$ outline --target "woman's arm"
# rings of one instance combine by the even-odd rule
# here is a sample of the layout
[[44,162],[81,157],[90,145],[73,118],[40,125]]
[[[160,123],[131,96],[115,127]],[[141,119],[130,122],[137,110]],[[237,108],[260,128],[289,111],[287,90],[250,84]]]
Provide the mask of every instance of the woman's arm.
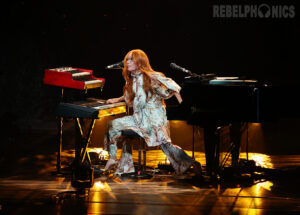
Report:
[[183,101],[181,96],[180,93],[181,87],[174,81],[170,78],[166,77],[160,73],[156,72],[157,73],[151,73],[151,80],[153,83],[153,88],[154,88],[156,93],[164,99],[167,99],[175,95],[175,96],[179,103],[180,103]]
[[120,102],[125,100],[124,96],[122,96],[118,98],[114,98],[106,100],[106,103],[109,104]]

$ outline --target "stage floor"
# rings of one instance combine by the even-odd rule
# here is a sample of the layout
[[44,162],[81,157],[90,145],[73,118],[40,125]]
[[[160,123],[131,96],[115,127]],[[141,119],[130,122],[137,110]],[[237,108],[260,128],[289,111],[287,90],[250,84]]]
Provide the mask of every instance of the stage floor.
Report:
[[[83,195],[76,194],[75,190],[70,186],[70,182],[62,178],[58,178],[50,180],[26,180],[7,178],[0,179],[1,197],[1,214],[109,214],[299,214],[300,210],[300,198],[299,193],[296,194],[288,193],[277,187],[279,184],[267,181],[247,186],[237,185],[234,187],[217,187],[199,183],[192,183],[188,180],[178,179],[172,176],[158,175],[150,180],[122,180],[118,178],[98,178],[93,186],[87,195]],[[273,192],[273,185],[277,191]]]
[[[39,132],[21,135],[15,140],[13,144],[9,144],[2,150],[0,179],[0,214],[8,214],[12,215],[23,214],[125,214],[177,214],[281,214],[300,214],[300,155],[271,155],[250,153],[249,157],[265,168],[276,170],[276,173],[265,176],[259,173],[254,177],[245,176],[238,178],[229,178],[219,182],[211,180],[207,177],[200,179],[190,173],[179,176],[170,171],[152,172],[153,178],[137,180],[138,179],[116,177],[111,174],[96,178],[93,187],[86,193],[79,192],[71,186],[70,175],[57,177],[56,172],[56,152],[57,148],[56,129],[51,132]],[[147,152],[147,164],[154,169],[160,161],[164,163],[165,159],[160,149]],[[66,144],[63,151],[62,163],[64,167],[73,160],[73,145]],[[205,155],[201,152],[195,152],[195,158],[205,167]],[[133,155],[136,162],[137,151],[133,150]],[[66,133],[66,143],[69,138]],[[241,156],[245,158],[245,152]],[[186,151],[191,155],[191,151]]]
[[[92,188],[83,193],[73,188],[68,175],[57,177],[53,171],[42,171],[36,174],[31,173],[32,169],[23,169],[22,173],[0,178],[0,214],[73,214],[171,214],[300,214],[300,209],[299,162],[300,156],[293,156],[278,156],[272,159],[279,164],[284,173],[273,177],[260,177],[256,178],[248,177],[217,182],[207,177],[200,179],[190,173],[178,176],[171,172],[169,173],[164,172],[156,173],[152,172],[153,176],[151,179],[135,179],[115,176],[110,174],[95,178],[95,182]],[[292,161],[298,165],[291,165]]]

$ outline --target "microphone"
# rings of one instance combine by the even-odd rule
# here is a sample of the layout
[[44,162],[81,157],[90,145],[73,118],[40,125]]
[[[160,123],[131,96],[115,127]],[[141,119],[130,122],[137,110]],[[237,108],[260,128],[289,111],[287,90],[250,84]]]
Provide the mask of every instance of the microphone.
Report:
[[112,69],[122,67],[124,66],[123,61],[120,62],[106,66],[105,68],[108,69]]
[[170,67],[174,69],[176,69],[186,73],[190,73],[192,72],[182,67],[177,65],[178,64],[172,63],[170,63]]

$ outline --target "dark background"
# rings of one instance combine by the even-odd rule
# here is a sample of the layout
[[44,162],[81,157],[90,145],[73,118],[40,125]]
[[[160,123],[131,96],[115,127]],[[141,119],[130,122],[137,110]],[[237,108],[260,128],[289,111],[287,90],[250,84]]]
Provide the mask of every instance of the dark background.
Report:
[[[52,118],[57,104],[59,91],[54,87],[43,85],[43,75],[44,69],[65,66],[84,68],[93,70],[96,77],[106,78],[106,84],[103,91],[99,96],[105,98],[120,96],[122,92],[123,79],[120,70],[106,70],[105,66],[122,60],[125,55],[129,50],[138,48],[144,50],[148,55],[153,68],[166,74],[180,84],[185,76],[182,72],[173,70],[168,66],[172,61],[196,73],[215,73],[220,76],[244,76],[272,83],[287,85],[299,83],[298,75],[299,69],[299,50],[298,46],[299,28],[297,20],[297,9],[295,18],[268,19],[256,18],[212,18],[212,4],[259,4],[263,2],[251,1],[237,1],[233,2],[225,1],[195,1],[191,0],[179,1],[169,0],[155,1],[108,1],[88,0],[84,1],[41,1],[37,2],[29,1],[1,1],[1,74],[1,122],[13,124],[23,120]],[[295,5],[295,1],[275,1],[271,4]]]

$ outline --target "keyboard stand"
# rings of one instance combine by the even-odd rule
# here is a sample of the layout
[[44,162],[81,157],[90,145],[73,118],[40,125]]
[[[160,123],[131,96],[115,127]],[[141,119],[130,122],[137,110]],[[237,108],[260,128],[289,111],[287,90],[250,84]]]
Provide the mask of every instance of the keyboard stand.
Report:
[[[87,152],[87,148],[90,141],[90,139],[95,123],[95,119],[92,119],[92,121],[90,124],[89,129],[86,135],[86,137],[84,137],[84,135],[82,127],[80,120],[80,118],[74,118],[75,124],[76,139],[75,148],[75,158],[73,162],[73,164],[80,164],[84,163],[85,159],[87,158],[89,163],[91,164],[91,160],[88,153]],[[57,170],[57,175],[62,175],[64,174],[61,167],[61,159],[62,145],[63,125],[63,121],[64,117],[58,117],[58,137],[59,143],[58,145],[57,162],[56,166]]]
[[91,119],[92,121],[90,123],[86,136],[84,135],[80,121],[80,118],[74,118],[76,126],[77,135],[80,136],[80,140],[78,140],[79,145],[78,143],[75,149],[75,158],[72,167],[72,172],[71,183],[73,187],[78,188],[89,188],[93,186],[94,182],[94,169],[93,169],[90,157],[87,151],[88,143],[89,145],[91,135],[95,124],[95,119]]

